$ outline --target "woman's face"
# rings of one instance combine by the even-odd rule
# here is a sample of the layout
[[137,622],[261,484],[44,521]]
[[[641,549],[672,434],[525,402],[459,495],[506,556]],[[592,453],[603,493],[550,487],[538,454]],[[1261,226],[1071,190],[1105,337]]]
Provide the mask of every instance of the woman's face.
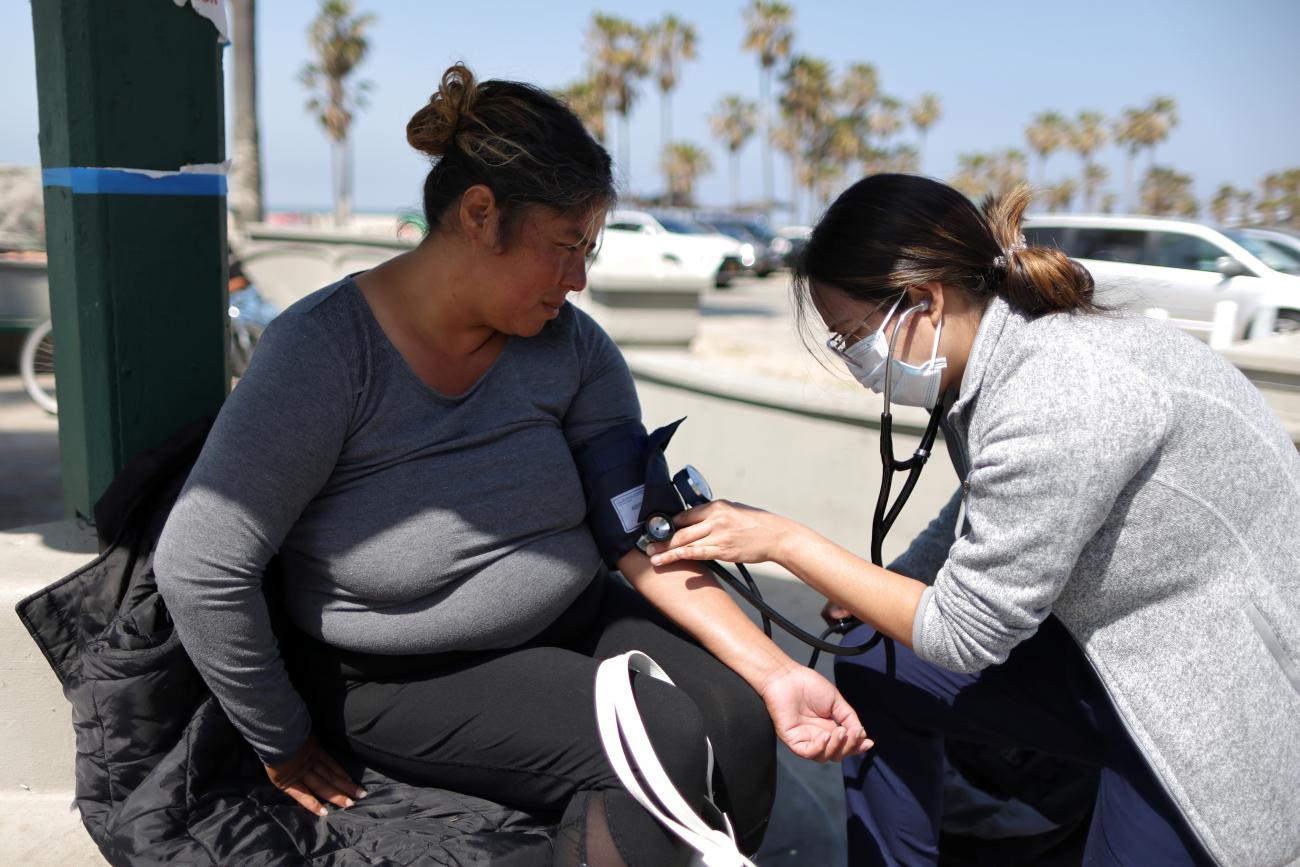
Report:
[[535,335],[552,319],[559,315],[569,293],[582,291],[586,285],[586,270],[595,251],[598,229],[604,225],[604,209],[592,208],[576,213],[567,213],[536,205],[519,216],[513,235],[500,251],[488,251],[482,264],[483,316],[489,325],[501,332],[525,337]]
[[846,348],[876,332],[884,324],[884,338],[891,339],[906,310],[924,302],[928,306],[911,314],[893,344],[893,357],[911,365],[919,366],[929,361],[934,353],[936,332],[939,336],[937,355],[948,360],[941,375],[940,390],[946,390],[961,382],[983,313],[984,303],[960,289],[932,283],[918,285],[882,301],[866,301],[855,299],[835,287],[815,282],[810,286],[813,303],[831,335],[843,338],[839,343]]
[[[867,301],[856,299],[836,288],[824,284],[813,283],[811,295],[814,305],[829,332],[828,337],[840,336],[841,344],[846,348],[878,331],[884,325],[884,338],[891,339],[904,311],[929,297],[913,297],[912,292],[900,301],[901,292],[882,301]],[[935,324],[930,316],[918,311],[909,317],[903,331],[894,344],[894,357],[909,364],[919,365],[929,360],[935,333]]]

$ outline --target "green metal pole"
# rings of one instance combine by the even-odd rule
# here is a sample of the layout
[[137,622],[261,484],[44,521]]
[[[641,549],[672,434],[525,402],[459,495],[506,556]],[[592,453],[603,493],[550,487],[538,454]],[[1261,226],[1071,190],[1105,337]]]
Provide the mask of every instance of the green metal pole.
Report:
[[52,313],[56,346],[60,449],[67,516],[91,519],[93,504],[130,457],[160,444],[190,421],[216,414],[227,392],[226,200],[220,189],[176,196],[134,189],[104,192],[93,184],[68,182],[68,176],[95,179],[106,174],[92,170],[112,167],[175,171],[186,165],[218,163],[224,159],[222,52],[213,23],[168,0],[32,0]]

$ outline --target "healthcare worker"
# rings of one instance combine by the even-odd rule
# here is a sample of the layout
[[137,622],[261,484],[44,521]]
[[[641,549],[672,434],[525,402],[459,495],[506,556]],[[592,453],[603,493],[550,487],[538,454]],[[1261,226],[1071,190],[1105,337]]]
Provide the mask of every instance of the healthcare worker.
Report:
[[[820,316],[832,334],[828,342],[863,385],[880,392],[889,373],[892,403],[944,408],[943,431],[963,487],[890,568],[876,567],[793,520],[722,500],[681,514],[675,536],[652,550],[656,565],[687,559],[778,563],[864,623],[844,641],[858,644],[875,629],[892,638],[865,655],[837,658],[836,678],[878,746],[845,762],[850,864],[934,864],[938,858],[944,736],[1002,746],[1024,746],[1101,767],[1100,785],[1086,847],[1086,864],[1293,865],[1300,852],[1300,456],[1257,390],[1223,358],[1167,323],[1098,308],[1089,272],[1055,248],[1023,245],[1020,225],[1031,196],[1024,188],[976,208],[961,192],[926,178],[886,173],[861,180],[838,197],[814,230],[794,279],[797,308]],[[875,500],[864,479],[863,505]]]

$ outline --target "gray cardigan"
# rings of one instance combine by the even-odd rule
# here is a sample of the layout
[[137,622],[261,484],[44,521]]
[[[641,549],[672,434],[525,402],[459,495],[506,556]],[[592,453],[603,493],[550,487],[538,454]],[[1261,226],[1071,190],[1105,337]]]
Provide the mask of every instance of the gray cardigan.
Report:
[[1024,316],[996,298],[983,316],[958,397],[944,419],[966,498],[962,535],[954,541],[956,497],[893,567],[929,582],[913,625],[917,656],[950,670],[976,671],[1001,662],[1053,612],[1072,634],[1095,669],[1132,737],[1209,852],[1224,866],[1300,864],[1300,456],[1255,388],[1219,355],[1163,322],[1111,314]]

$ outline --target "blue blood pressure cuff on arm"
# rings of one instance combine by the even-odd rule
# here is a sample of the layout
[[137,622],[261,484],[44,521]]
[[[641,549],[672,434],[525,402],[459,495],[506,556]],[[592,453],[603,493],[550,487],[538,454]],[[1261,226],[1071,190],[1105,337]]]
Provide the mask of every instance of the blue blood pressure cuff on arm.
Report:
[[609,568],[616,569],[618,560],[637,545],[645,519],[653,514],[674,515],[682,510],[681,501],[672,483],[664,451],[683,418],[648,434],[641,422],[626,422],[574,446],[573,453],[587,503],[587,522],[603,559]]

